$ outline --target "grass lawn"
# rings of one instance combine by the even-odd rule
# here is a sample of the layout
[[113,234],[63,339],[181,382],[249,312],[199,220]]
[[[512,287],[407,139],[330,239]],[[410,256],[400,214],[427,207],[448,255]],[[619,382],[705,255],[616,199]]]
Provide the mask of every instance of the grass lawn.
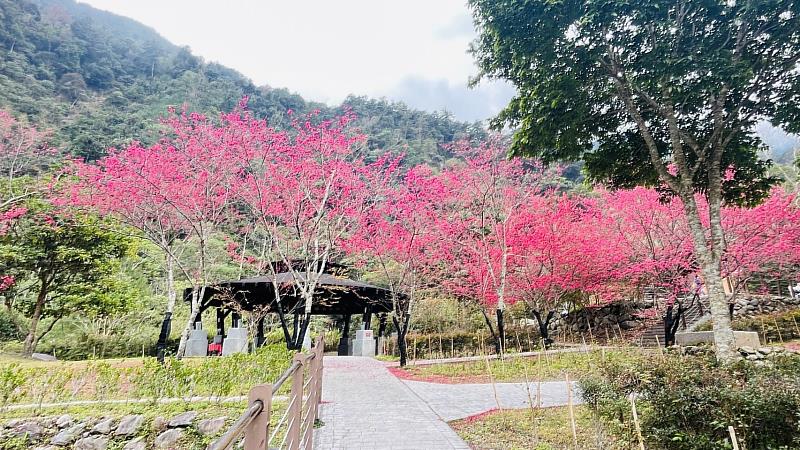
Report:
[[[535,411],[527,410],[513,410],[495,411],[482,415],[452,422],[449,425],[475,450],[524,450],[534,449],[539,450],[574,449],[568,407],[552,407]],[[588,407],[576,406],[574,410],[575,414],[578,449],[603,449],[616,448],[610,437],[606,435],[599,420],[595,419]]]
[[598,363],[604,360],[643,358],[646,350],[632,348],[628,349],[600,350],[596,349],[585,353],[555,353],[533,357],[511,357],[500,360],[494,360],[486,361],[473,361],[461,363],[449,363],[421,366],[406,366],[398,375],[420,380],[449,383],[490,383],[492,376],[496,382],[523,382],[527,380],[563,380],[567,372],[574,379],[594,371]]

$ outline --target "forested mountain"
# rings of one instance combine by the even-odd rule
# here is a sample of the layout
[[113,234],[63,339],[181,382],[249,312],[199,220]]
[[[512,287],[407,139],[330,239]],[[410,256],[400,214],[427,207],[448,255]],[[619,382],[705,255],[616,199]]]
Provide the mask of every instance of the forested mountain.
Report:
[[236,71],[218,64],[205,62],[188,49],[173,45],[150,28],[135,21],[68,0],[0,0],[0,108],[8,109],[54,131],[56,143],[71,154],[90,159],[100,157],[108,147],[123,145],[133,139],[148,143],[157,138],[157,120],[169,105],[188,103],[191,109],[208,113],[231,110],[243,95],[249,97],[249,108],[259,117],[265,117],[277,127],[288,123],[287,109],[302,113],[319,110],[321,117],[331,117],[349,107],[358,116],[355,126],[370,136],[368,147],[373,154],[385,150],[406,152],[406,163],[428,162],[439,163],[450,157],[440,145],[464,137],[481,137],[486,133],[480,125],[458,122],[445,113],[428,113],[411,109],[402,104],[362,97],[349,97],[341,106],[333,108],[307,101],[286,89],[258,86]]

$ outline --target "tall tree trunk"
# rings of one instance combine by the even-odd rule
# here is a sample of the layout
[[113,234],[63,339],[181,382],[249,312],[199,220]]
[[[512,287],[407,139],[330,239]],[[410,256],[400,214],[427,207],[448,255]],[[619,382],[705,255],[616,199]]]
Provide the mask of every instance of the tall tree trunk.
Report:
[[482,313],[493,340],[495,348],[496,354],[501,354],[501,345],[499,336],[494,327],[491,320],[486,312],[484,308],[480,308]]
[[194,286],[191,299],[191,308],[188,320],[182,332],[178,348],[176,354],[177,359],[183,357],[190,332],[193,328],[200,310],[200,301],[204,298],[205,286],[200,287]]
[[47,283],[43,280],[39,291],[29,327],[28,332],[23,344],[23,356],[31,356],[35,349],[38,340],[36,337],[37,327],[42,315],[47,295]]
[[728,304],[722,283],[721,270],[721,258],[724,241],[720,220],[721,200],[710,196],[708,200],[710,223],[710,241],[701,222],[697,205],[693,195],[682,195],[685,213],[692,236],[694,247],[699,260],[709,299],[709,310],[711,315],[715,348],[717,357],[720,361],[729,362],[735,358],[734,337],[728,312]]
[[499,350],[498,355],[502,355],[506,349],[505,338],[504,310],[503,308],[498,308],[496,311],[497,322],[498,336]]
[[542,320],[540,312],[536,310],[533,310],[532,313],[537,321],[540,336],[541,336],[544,348],[544,349],[548,349],[554,341],[550,338],[549,333],[549,324],[554,316],[555,311],[549,311],[544,321]]
[[166,349],[166,345],[171,329],[171,322],[177,297],[175,285],[174,272],[174,262],[171,254],[167,253],[165,256],[166,260],[167,290],[167,302],[166,309],[156,348],[157,350],[157,359],[163,362]]
[[407,365],[408,350],[406,343],[406,338],[410,316],[407,315],[403,317],[402,323],[398,320],[396,315],[393,315],[392,319],[397,332],[397,343],[400,356],[400,366],[402,367]]

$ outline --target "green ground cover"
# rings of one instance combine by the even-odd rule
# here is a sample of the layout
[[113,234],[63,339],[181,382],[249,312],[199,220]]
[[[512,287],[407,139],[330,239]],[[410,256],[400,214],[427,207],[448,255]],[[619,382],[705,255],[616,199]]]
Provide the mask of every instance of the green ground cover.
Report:
[[[527,450],[532,449],[541,450],[574,449],[574,444],[568,407],[554,407],[535,410],[511,410],[495,411],[482,415],[449,423],[456,432],[476,450]],[[589,408],[576,406],[574,411],[578,449],[602,449],[621,448],[606,433],[600,421],[594,416]]]
[[30,403],[37,404],[85,400],[148,399],[154,401],[165,398],[187,398],[195,396],[234,396],[245,395],[254,384],[273,382],[289,366],[292,353],[279,344],[262,348],[254,354],[178,360],[168,357],[163,365],[152,358],[139,358],[60,362],[46,362],[26,360],[7,356],[0,360],[0,409],[9,404]]
[[636,348],[625,349],[593,349],[587,352],[549,353],[533,357],[516,357],[512,356],[502,359],[473,361],[460,363],[449,363],[421,366],[408,366],[403,369],[409,377],[444,382],[489,382],[493,380],[499,382],[521,382],[537,380],[547,381],[564,380],[566,373],[574,379],[594,372],[601,362],[617,360],[637,360],[645,357],[648,351]]

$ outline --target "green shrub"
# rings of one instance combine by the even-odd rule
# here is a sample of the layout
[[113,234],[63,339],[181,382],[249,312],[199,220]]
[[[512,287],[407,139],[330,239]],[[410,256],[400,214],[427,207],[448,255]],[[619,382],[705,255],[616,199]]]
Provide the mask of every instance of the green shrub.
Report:
[[13,403],[25,393],[22,391],[25,381],[25,374],[18,364],[11,363],[0,369],[0,409],[4,408],[9,403]]
[[743,447],[750,449],[798,448],[800,444],[800,362],[798,357],[787,357],[775,360],[773,367],[759,366],[744,361],[730,366],[721,366],[708,356],[688,357],[668,355],[661,359],[642,362],[619,360],[602,363],[598,375],[587,376],[580,383],[584,400],[604,418],[610,431],[623,441],[635,442],[629,396],[636,395],[642,431],[649,447],[677,449],[707,449],[730,448],[728,426],[733,426]]

